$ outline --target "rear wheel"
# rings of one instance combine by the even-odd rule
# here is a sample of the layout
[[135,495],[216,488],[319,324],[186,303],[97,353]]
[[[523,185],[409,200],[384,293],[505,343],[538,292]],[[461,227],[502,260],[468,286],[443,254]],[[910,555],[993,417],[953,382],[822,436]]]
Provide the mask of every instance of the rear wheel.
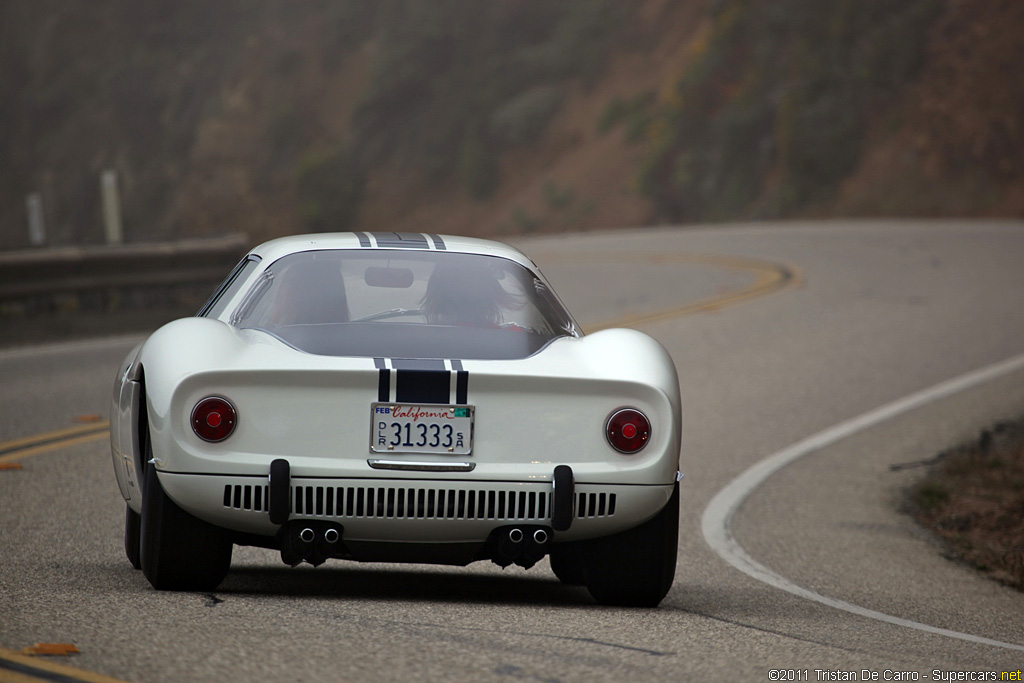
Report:
[[593,598],[602,605],[638,607],[656,607],[668,592],[674,579],[678,547],[679,503],[679,486],[676,482],[673,493],[665,507],[652,519],[633,529],[610,536],[586,542],[583,547],[582,565],[585,584]]
[[[213,590],[219,585],[229,570],[233,545],[221,530],[185,512],[168,497],[160,485],[155,466],[150,465],[146,468],[141,521],[140,559],[142,571],[153,587],[159,590],[192,591]],[[152,459],[151,446],[147,443],[146,462]]]

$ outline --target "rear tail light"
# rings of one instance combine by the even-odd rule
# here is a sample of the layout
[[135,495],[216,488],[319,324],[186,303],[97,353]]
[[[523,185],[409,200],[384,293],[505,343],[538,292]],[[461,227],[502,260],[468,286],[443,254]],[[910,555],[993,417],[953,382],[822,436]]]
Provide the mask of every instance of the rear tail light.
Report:
[[193,430],[202,439],[209,442],[219,442],[231,435],[237,425],[237,416],[235,408],[227,399],[217,396],[210,396],[199,401],[194,408],[191,415],[191,422]]
[[606,437],[610,445],[616,450],[625,454],[631,454],[639,452],[646,444],[650,436],[651,428],[650,422],[644,414],[634,409],[620,409],[609,417],[606,424]]

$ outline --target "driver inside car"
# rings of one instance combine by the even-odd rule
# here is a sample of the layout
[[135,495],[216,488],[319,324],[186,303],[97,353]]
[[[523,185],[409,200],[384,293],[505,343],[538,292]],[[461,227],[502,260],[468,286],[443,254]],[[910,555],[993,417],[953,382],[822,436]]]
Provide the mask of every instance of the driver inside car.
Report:
[[457,267],[437,267],[431,276],[422,303],[422,308],[429,324],[488,328],[507,327],[512,323],[505,323],[504,312],[518,308],[515,296],[507,292],[488,267],[474,264]]

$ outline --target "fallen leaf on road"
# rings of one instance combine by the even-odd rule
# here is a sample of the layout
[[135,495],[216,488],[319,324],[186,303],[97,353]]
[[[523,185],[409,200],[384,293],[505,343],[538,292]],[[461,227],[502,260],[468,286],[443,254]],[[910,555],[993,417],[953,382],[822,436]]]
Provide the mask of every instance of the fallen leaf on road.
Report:
[[75,645],[67,643],[36,643],[35,645],[23,649],[20,653],[31,656],[67,656],[80,653]]

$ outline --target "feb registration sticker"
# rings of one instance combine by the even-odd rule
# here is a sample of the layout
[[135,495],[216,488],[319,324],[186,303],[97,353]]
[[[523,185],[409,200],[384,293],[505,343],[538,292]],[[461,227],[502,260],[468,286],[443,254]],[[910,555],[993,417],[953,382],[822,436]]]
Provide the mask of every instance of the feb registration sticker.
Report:
[[400,453],[468,456],[472,451],[474,407],[463,405],[424,405],[381,403],[373,403],[371,410],[371,420],[370,451],[374,453]]

